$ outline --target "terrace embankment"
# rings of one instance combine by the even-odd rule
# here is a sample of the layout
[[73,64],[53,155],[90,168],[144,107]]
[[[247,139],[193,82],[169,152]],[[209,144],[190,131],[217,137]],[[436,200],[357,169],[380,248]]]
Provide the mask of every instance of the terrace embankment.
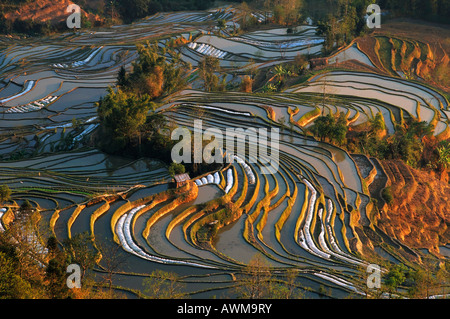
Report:
[[390,180],[392,196],[393,198],[387,209],[381,211],[378,221],[378,226],[390,236],[413,248],[424,248],[428,249],[434,253],[439,254],[439,250],[438,246],[444,245],[450,242],[450,208],[449,204],[450,196],[450,184],[440,180],[428,172],[420,171],[412,168],[406,165],[401,161],[397,160],[383,160],[382,164]]
[[449,29],[444,26],[425,22],[407,19],[398,19],[384,23],[382,28],[374,30],[371,34],[367,35],[356,40],[359,49],[366,54],[375,66],[382,72],[396,77],[398,76],[419,79],[427,82],[448,92],[450,88],[450,70],[449,66],[450,60],[450,43],[449,38],[450,34]]

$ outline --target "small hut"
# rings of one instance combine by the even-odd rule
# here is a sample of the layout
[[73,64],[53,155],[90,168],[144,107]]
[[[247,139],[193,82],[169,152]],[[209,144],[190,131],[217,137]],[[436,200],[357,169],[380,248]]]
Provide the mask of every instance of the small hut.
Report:
[[174,176],[175,183],[177,188],[181,187],[182,186],[187,183],[190,179],[190,177],[188,173],[184,173],[182,174],[178,174]]

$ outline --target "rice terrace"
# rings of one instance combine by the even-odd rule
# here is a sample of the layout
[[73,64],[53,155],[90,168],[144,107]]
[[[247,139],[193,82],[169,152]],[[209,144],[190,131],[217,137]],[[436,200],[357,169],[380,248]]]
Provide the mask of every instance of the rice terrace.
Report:
[[[0,236],[0,298],[26,299],[153,298],[248,298],[279,299],[448,298],[450,294],[450,39],[449,1],[291,0],[208,1],[160,0],[124,1],[0,0]],[[239,153],[220,142],[219,132],[239,132],[230,140],[243,148]],[[378,14],[381,20],[379,27],[370,28],[366,22]],[[74,266],[79,276],[69,283],[67,270]],[[365,11],[372,2],[380,5],[380,14]],[[80,27],[67,28],[73,16],[81,21]],[[66,12],[66,7],[75,4],[82,10]],[[178,132],[189,134],[182,142]]]

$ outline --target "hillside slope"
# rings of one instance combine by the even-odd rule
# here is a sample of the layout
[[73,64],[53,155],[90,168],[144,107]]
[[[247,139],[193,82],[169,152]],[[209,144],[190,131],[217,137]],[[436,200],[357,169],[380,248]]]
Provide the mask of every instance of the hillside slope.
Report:
[[[42,23],[44,22],[57,23],[65,21],[70,14],[70,12],[66,12],[66,8],[70,5],[75,3],[69,0],[36,0],[24,4],[14,10],[4,13],[5,18],[11,20],[30,20]],[[98,20],[98,17],[85,11],[81,8],[82,17],[87,17],[91,21]]]
[[423,80],[448,92],[450,89],[450,69],[449,65],[450,61],[450,34],[449,29],[437,24],[426,23],[422,21],[400,19],[384,23],[382,28],[374,30],[371,34],[357,39],[358,46],[371,60],[374,65],[381,71],[391,76],[398,77],[404,77]]
[[378,222],[378,226],[390,236],[396,238],[407,245],[413,248],[427,248],[435,253],[439,253],[438,246],[444,245],[450,242],[450,207],[449,203],[450,199],[450,185],[438,179],[426,172],[416,170],[406,165],[401,161],[397,160],[384,160],[382,164],[390,180],[393,200],[386,210],[381,213]]

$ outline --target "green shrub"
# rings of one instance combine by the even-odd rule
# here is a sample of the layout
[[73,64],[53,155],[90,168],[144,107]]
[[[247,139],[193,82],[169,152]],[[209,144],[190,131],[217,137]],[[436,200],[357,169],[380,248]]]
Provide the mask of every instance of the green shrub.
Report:
[[0,204],[2,204],[10,199],[11,193],[11,191],[8,185],[1,185],[0,188]]
[[172,177],[178,174],[181,174],[185,172],[185,168],[183,164],[179,163],[172,162],[169,167],[168,171],[169,171],[170,176],[172,176]]
[[392,191],[390,186],[384,188],[382,192],[382,196],[385,201],[389,204],[392,203],[393,199]]

